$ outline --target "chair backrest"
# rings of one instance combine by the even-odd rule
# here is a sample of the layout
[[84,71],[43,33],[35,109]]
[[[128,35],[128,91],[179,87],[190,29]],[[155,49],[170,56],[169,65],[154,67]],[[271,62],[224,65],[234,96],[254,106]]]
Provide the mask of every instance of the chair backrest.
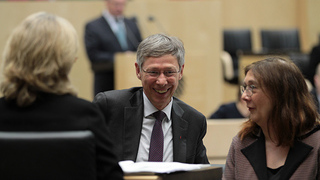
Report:
[[262,51],[266,53],[279,53],[296,52],[300,52],[300,41],[299,30],[295,28],[291,29],[284,29],[270,30],[265,29],[261,30]]
[[295,63],[297,66],[301,71],[305,77],[307,77],[309,70],[310,72],[309,66],[309,62],[310,60],[309,55],[308,53],[290,52],[289,54],[288,52],[289,59],[291,59],[293,63]]
[[73,179],[82,180],[91,180],[96,179],[95,145],[94,136],[90,131],[70,131],[66,132],[0,132],[0,179],[8,180],[9,179],[20,180],[24,179],[41,180],[68,180]]
[[252,52],[251,31],[250,29],[224,29],[223,32],[223,43],[224,51],[228,53],[231,57],[232,59],[233,77],[226,78],[226,76],[225,76],[227,72],[223,72],[224,74],[224,80],[232,84],[238,84],[238,74],[239,64],[238,66],[239,53],[240,51],[245,52]]
[[223,30],[224,46],[224,50],[228,52],[233,56],[234,55],[236,55],[237,51],[241,50],[244,51],[252,51],[251,31],[250,29],[225,29]]
[[233,63],[231,55],[227,52],[226,51],[222,51],[220,58],[221,58],[223,70],[222,69],[223,73],[223,76],[226,81],[231,81],[235,76],[235,70],[233,68]]

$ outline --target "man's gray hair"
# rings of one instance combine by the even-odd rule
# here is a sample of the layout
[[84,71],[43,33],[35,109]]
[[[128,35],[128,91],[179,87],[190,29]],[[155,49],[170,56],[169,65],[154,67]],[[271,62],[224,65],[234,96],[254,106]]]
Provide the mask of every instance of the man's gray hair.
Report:
[[177,58],[179,66],[179,71],[186,60],[184,60],[185,52],[184,46],[182,41],[176,37],[166,35],[162,34],[156,34],[148,37],[141,42],[138,47],[137,54],[137,63],[141,70],[143,62],[149,57],[160,57],[165,55],[169,55],[169,54]]

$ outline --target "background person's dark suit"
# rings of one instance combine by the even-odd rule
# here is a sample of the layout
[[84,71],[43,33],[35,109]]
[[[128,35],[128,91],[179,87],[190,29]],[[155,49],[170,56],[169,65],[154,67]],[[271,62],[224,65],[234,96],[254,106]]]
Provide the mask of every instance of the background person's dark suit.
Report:
[[223,104],[218,108],[218,110],[213,113],[209,116],[209,119],[228,119],[241,118],[245,118],[240,112],[237,108],[236,103],[237,102],[233,102],[229,103]]
[[[137,156],[142,126],[144,109],[143,98],[143,91],[142,87],[137,87],[129,89],[110,91],[97,94],[94,100],[94,103],[98,104],[106,119],[107,124],[110,129],[115,146],[115,151],[121,160],[131,160],[135,161]],[[205,147],[202,140],[206,133],[206,118],[201,113],[173,96],[172,115],[173,147],[173,161],[176,162],[202,164],[209,163],[207,157]]]
[[106,20],[103,16],[98,18],[87,23],[85,27],[85,44],[88,57],[91,63],[92,69],[94,72],[94,95],[100,92],[114,89],[114,71],[113,66],[114,58],[114,54],[118,52],[131,51],[136,51],[138,46],[142,39],[140,32],[136,23],[133,19],[124,18],[124,22],[126,27],[128,48],[127,50],[123,50],[116,36],[113,32],[110,26]]
[[123,179],[123,173],[112,150],[112,146],[106,125],[103,116],[97,107],[93,104],[89,102],[70,95],[57,95],[44,93],[38,96],[40,97],[31,105],[23,108],[17,106],[15,102],[8,102],[3,99],[5,98],[0,98],[0,131],[62,131],[85,130],[90,130],[94,134],[96,142],[96,158],[98,179],[108,179],[112,180],[117,179]]
[[320,44],[319,44],[315,46],[313,46],[309,56],[309,64],[307,73],[307,77],[306,78],[311,82],[313,86],[315,86],[314,82],[314,78],[313,80],[315,73],[316,75],[316,70],[317,66],[320,62]]
[[318,113],[320,113],[320,107],[318,97],[316,90],[316,88],[313,88],[310,93],[311,93],[312,96],[314,100],[315,104],[317,107]]

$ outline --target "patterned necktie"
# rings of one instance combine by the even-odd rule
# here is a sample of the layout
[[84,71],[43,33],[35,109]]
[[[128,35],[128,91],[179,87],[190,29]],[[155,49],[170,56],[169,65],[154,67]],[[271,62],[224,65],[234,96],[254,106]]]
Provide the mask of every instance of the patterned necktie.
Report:
[[126,36],[126,32],[125,28],[124,23],[116,18],[117,25],[118,27],[118,32],[117,30],[116,35],[121,46],[124,51],[127,50],[128,50],[128,46]]
[[165,113],[161,111],[158,111],[153,114],[156,119],[155,122],[152,132],[150,144],[149,153],[149,160],[147,161],[151,161],[162,162],[163,160],[163,144],[164,140],[162,128],[162,120],[166,117]]

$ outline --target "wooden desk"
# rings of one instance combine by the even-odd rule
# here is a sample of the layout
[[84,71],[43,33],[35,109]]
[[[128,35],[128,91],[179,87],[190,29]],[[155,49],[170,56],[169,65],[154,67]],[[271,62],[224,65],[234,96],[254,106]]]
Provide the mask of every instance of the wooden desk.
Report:
[[167,174],[157,174],[159,175],[151,174],[125,174],[124,179],[127,180],[180,180],[196,180],[221,180],[222,176],[222,167],[216,167],[213,166],[205,168],[202,169],[184,172],[179,172]]
[[124,178],[124,180],[162,180],[162,178],[160,176],[156,175],[125,175]]
[[238,133],[241,128],[242,123],[243,123],[248,119],[244,118],[242,119],[208,119],[207,122],[207,133],[203,140],[204,145],[206,146],[207,152],[207,156],[209,160],[210,164],[225,164],[226,160],[233,137]]

